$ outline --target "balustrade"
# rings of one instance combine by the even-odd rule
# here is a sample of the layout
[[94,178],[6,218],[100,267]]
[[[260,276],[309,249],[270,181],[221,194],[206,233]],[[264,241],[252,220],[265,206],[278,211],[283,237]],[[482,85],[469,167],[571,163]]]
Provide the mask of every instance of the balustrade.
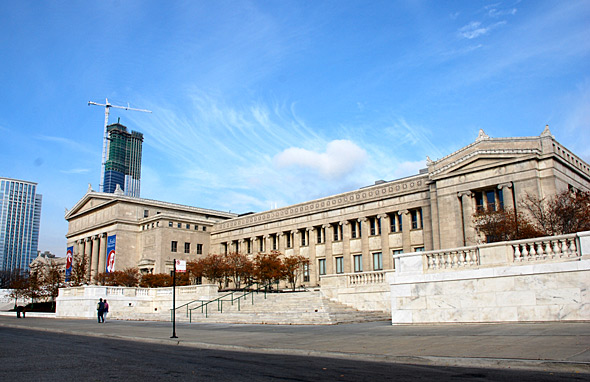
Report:
[[384,283],[385,281],[385,271],[380,271],[378,272],[371,272],[361,273],[349,274],[347,278],[349,286],[354,285],[364,285]]
[[514,262],[535,261],[558,259],[579,258],[580,254],[577,247],[575,235],[565,235],[556,237],[531,239],[526,241],[520,241],[512,245]]
[[448,269],[463,268],[477,266],[480,264],[479,255],[477,247],[466,247],[463,248],[424,254],[425,262],[427,269],[431,270]]

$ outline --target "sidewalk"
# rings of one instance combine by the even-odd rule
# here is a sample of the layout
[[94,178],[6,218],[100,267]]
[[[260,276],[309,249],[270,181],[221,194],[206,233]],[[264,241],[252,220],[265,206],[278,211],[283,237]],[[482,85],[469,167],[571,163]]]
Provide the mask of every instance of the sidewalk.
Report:
[[412,364],[493,368],[514,368],[569,372],[590,373],[590,323],[457,324],[393,326],[388,322],[334,325],[248,325],[226,324],[196,324],[176,323],[176,334],[178,338],[172,339],[172,324],[160,322],[107,320],[106,324],[98,324],[96,320],[62,319],[35,317],[20,319],[13,316],[0,315],[0,326],[90,336],[97,336],[144,342],[216,349],[281,354],[314,356]]

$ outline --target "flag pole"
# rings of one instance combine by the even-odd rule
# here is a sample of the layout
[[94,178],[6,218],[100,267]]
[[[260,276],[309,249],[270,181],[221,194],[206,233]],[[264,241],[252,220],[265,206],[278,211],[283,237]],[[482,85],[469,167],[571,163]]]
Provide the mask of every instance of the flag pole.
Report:
[[175,323],[175,290],[176,268],[176,259],[174,259],[173,278],[173,304],[172,313],[173,331],[172,336],[169,338],[179,338],[176,336]]

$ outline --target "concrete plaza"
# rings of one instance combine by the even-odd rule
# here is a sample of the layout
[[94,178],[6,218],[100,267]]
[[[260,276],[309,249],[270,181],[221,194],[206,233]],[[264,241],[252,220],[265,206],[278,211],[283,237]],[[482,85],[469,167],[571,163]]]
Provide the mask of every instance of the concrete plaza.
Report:
[[104,324],[99,324],[93,319],[59,319],[31,314],[25,319],[17,319],[16,315],[3,312],[0,316],[0,326],[63,333],[74,335],[113,338],[144,342],[211,349],[241,351],[260,353],[331,357],[357,360],[426,365],[495,368],[507,368],[581,373],[590,374],[590,322],[556,323],[491,324],[454,324],[393,326],[388,322],[380,322],[334,325],[265,325],[197,324],[176,323],[176,338],[172,338],[172,324],[160,322],[109,320]]

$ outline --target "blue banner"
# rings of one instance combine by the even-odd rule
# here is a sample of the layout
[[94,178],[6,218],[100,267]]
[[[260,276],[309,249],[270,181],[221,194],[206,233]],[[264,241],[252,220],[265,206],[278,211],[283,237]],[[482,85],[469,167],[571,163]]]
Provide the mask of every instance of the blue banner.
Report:
[[116,247],[116,235],[112,235],[107,237],[107,250],[106,273],[110,273],[115,271],[115,267]]
[[67,247],[66,260],[66,264],[65,281],[68,282],[70,281],[72,269],[73,255],[73,246],[69,247]]

